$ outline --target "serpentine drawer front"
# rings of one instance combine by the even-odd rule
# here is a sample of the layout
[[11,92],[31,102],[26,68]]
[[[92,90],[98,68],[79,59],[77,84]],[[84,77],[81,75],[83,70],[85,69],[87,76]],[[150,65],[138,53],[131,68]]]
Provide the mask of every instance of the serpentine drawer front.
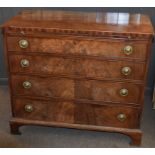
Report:
[[142,133],[140,126],[143,108],[143,103],[146,80],[152,41],[154,32],[150,20],[146,15],[136,14],[110,13],[94,12],[88,13],[80,12],[48,11],[23,11],[3,25],[4,42],[7,66],[8,66],[10,91],[12,111],[12,118],[10,121],[11,134],[18,134],[20,125],[37,125],[61,127],[82,129],[122,133],[131,137],[133,145],[140,145],[141,141]]

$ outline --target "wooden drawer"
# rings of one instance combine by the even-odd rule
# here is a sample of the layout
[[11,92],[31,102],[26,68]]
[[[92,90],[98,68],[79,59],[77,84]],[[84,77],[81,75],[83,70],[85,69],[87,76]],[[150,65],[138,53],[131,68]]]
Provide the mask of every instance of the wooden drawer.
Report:
[[[72,39],[68,39],[64,38],[64,39],[43,38],[32,38],[12,37],[7,37],[7,47],[8,51],[28,52],[49,53],[65,54],[78,55],[98,56],[102,57],[113,58],[119,58],[117,57],[125,58],[140,59],[144,60],[146,59],[147,49],[147,42],[145,41],[122,41],[109,39],[109,40],[86,40]],[[133,53],[129,55],[124,54],[124,48],[128,45],[132,46],[133,49]],[[20,48],[19,43],[20,39],[21,41],[23,39],[28,41],[28,47],[26,48]]]
[[[58,79],[53,77],[42,78],[31,76],[22,76],[18,75],[14,76],[14,74],[11,79],[12,82],[13,92],[14,95],[26,95],[33,96],[52,97],[68,99],[73,99],[74,97],[74,81],[69,79],[65,78]],[[25,83],[23,82],[27,82],[29,86],[26,87],[28,88],[24,88],[23,84]]]
[[74,123],[74,109],[75,105],[71,102],[59,102],[40,100],[35,100],[23,98],[14,98],[13,103],[13,112],[15,117],[26,118],[26,119],[37,120],[44,120],[44,121],[48,120],[52,121],[70,123]]
[[[80,77],[97,78],[110,79],[108,78],[115,79],[127,79],[140,80],[144,80],[145,76],[145,63],[136,63],[125,61],[105,61],[90,59],[74,59],[59,57],[41,56],[15,55],[11,55],[9,56],[10,64],[10,71],[14,73],[21,73],[42,74],[46,74],[57,75],[62,76],[60,75],[73,76]],[[128,66],[131,71],[132,72],[127,75],[121,72]],[[25,66],[23,65],[26,60],[27,64]]]
[[[48,77],[44,78],[33,76],[13,75],[11,79],[12,79],[13,94],[16,95],[40,96],[45,97],[52,97],[68,99],[72,99],[101,101],[105,101],[110,102],[108,101],[127,103],[135,103],[139,104],[143,90],[143,85],[139,84],[123,82],[108,82],[104,81],[86,80],[74,80],[66,78],[60,78]],[[24,88],[22,84],[26,81],[30,82],[31,86],[31,88]],[[126,89],[128,94],[127,96],[120,96],[120,90],[125,89]]]
[[52,121],[59,123],[59,122],[75,124],[95,125],[102,126],[122,127],[125,128],[138,128],[139,124],[138,121],[139,123],[140,112],[138,108],[129,107],[123,106],[125,107],[106,105],[105,105],[83,104],[70,102],[50,101],[36,100],[20,98],[16,98],[13,102],[13,108],[14,116],[17,117],[27,119],[35,120]]
[[93,125],[117,127],[128,128],[138,128],[139,126],[140,113],[140,109],[131,107],[123,106],[104,105],[90,104],[77,104],[75,112],[76,113],[75,118],[77,124],[86,124]]
[[[76,80],[75,83],[75,98],[80,99],[92,100],[97,101],[118,102],[125,103],[131,103],[142,104],[138,102],[142,101],[141,100],[141,96],[143,93],[144,86],[141,84],[132,83],[128,82],[113,82],[107,81],[109,82],[104,81],[100,81],[90,80],[89,81],[83,80]],[[122,96],[121,92],[125,90],[126,94]]]

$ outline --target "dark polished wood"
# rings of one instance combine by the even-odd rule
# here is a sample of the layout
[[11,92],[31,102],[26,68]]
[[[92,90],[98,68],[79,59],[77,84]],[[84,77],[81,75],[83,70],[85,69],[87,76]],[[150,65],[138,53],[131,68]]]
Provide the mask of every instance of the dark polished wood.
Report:
[[127,135],[132,139],[131,145],[140,145],[142,136],[142,132],[140,126],[143,108],[144,94],[149,63],[151,46],[154,34],[152,25],[149,18],[145,15],[124,13],[80,12],[45,11],[24,11],[3,24],[4,44],[7,64],[8,68],[12,110],[12,118],[10,121],[11,134],[19,134],[19,127],[23,125],[36,125],[62,127],[102,131],[121,133]]

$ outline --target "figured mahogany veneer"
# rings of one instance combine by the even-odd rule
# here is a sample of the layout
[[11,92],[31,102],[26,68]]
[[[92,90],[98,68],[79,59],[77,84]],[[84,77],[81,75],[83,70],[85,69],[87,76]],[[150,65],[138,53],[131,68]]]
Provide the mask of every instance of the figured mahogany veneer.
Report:
[[[22,118],[34,120],[38,120],[49,121],[66,123],[81,124],[90,125],[109,126],[114,127],[133,128],[137,128],[139,124],[140,114],[140,112],[138,108],[131,107],[127,106],[123,107],[119,106],[104,105],[90,104],[74,102],[64,101],[65,102],[59,101],[44,101],[21,98],[17,97],[13,102],[13,110],[14,116],[18,118]],[[117,118],[118,113],[119,114],[123,112],[126,116],[126,121],[124,121],[120,122]],[[34,110],[30,113],[25,111],[24,108],[27,104],[33,105]]]
[[[70,79],[64,78],[59,79],[57,78],[44,78],[46,77],[41,78],[29,76],[24,76],[16,75],[11,77],[13,92],[14,95],[18,94],[21,95],[29,95],[33,94],[33,96],[37,96],[54,97],[59,97],[67,99],[73,99],[74,97],[74,81]],[[23,86],[23,82],[25,81],[29,81],[31,84],[32,85],[31,88],[27,89],[24,89]]]
[[23,125],[36,125],[62,127],[123,133],[131,137],[132,141],[131,145],[140,145],[141,141],[142,133],[140,129],[140,123],[142,115],[143,107],[144,94],[150,55],[150,50],[154,32],[150,21],[147,15],[122,13],[84,12],[38,11],[23,11],[3,25],[4,42],[9,74],[9,81],[12,109],[12,118],[10,122],[11,133],[15,134],[19,134],[19,127]]
[[[69,55],[94,56],[100,56],[104,58],[130,58],[139,59],[144,61],[146,59],[147,51],[147,41],[130,41],[114,39],[110,40],[103,40],[99,39],[94,41],[95,40],[86,40],[72,39],[68,39],[62,38],[64,39],[38,38],[18,37],[8,37],[7,40],[8,47],[8,51],[15,51],[28,53],[31,52],[57,54]],[[130,56],[126,56],[123,52],[125,46],[128,46],[126,45],[131,45],[134,49],[132,54]],[[29,43],[29,47],[24,49],[19,48],[19,41],[22,39],[26,39]]]
[[[32,96],[51,97],[55,98],[74,99],[83,99],[99,101],[113,101],[127,103],[136,103],[141,104],[139,102],[142,92],[143,88],[142,84],[131,83],[119,82],[108,82],[104,81],[88,80],[75,80],[67,78],[47,77],[42,77],[30,76],[12,75],[11,80],[14,95],[24,95],[31,96],[32,93],[34,95]],[[122,97],[119,92],[122,88],[124,88],[128,89],[128,96],[126,96]],[[28,89],[24,89],[23,87],[23,83],[24,81],[28,81],[30,82],[32,86]]]
[[[81,59],[74,58],[54,57],[49,57],[48,55],[44,56],[40,56],[36,55],[32,56],[28,55],[11,55],[9,56],[10,66],[10,71],[13,73],[21,73],[34,74],[53,75],[66,76],[71,77],[69,76],[78,77],[96,78],[99,79],[124,79],[141,80],[145,80],[145,71],[146,63],[140,63],[134,62],[136,63],[125,61],[107,61],[92,59],[81,58]],[[131,73],[127,76],[122,73],[122,68],[125,67],[130,67],[131,69]],[[21,67],[21,62],[24,58],[25,61],[25,59],[29,61],[29,66],[27,67]]]

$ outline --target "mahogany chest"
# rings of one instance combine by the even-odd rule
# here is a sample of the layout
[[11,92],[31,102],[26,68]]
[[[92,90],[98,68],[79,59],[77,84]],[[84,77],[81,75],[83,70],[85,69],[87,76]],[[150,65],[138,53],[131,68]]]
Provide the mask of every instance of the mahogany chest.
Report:
[[145,89],[150,52],[153,36],[153,29],[150,21],[147,15],[123,13],[83,12],[44,11],[24,11],[3,24],[4,43],[8,69],[12,111],[12,116],[10,123],[11,133],[15,134],[19,134],[19,127],[23,125],[38,125],[82,129],[122,133],[131,137],[133,145],[140,145],[142,133],[140,129],[140,125],[143,108],[144,93]]

